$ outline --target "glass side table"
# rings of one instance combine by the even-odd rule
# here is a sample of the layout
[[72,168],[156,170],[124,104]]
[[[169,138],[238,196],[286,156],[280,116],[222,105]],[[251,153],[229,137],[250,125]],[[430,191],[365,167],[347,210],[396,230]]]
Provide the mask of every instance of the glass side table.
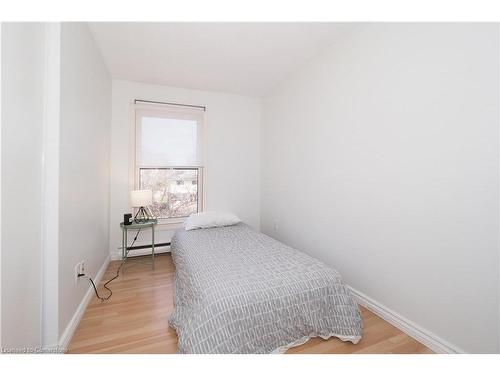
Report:
[[[144,229],[151,228],[152,236],[151,250],[152,262],[152,270],[156,269],[155,268],[155,226],[158,220],[154,219],[143,222],[138,223],[133,221],[130,225],[124,225],[124,222],[119,223],[122,230],[122,261],[125,263],[128,257],[129,252],[136,249],[136,247],[128,247],[128,230],[140,230]],[[145,249],[145,246],[139,246],[137,248]]]

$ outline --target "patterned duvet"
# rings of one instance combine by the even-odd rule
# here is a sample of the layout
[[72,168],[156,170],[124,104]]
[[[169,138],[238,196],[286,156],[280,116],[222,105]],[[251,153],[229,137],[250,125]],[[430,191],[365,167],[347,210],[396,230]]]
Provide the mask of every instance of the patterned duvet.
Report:
[[176,270],[174,308],[169,323],[178,332],[178,353],[281,353],[292,347],[306,342],[310,337],[319,336],[326,339],[333,336],[356,343],[361,339],[362,321],[358,307],[337,271],[317,260],[252,229],[244,223],[235,226],[187,231],[178,230],[172,239],[171,250]]

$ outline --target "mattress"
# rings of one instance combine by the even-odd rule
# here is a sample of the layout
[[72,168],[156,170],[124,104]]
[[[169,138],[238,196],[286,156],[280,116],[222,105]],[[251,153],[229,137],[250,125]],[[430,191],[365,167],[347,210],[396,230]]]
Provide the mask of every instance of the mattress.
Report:
[[168,324],[178,332],[178,353],[281,353],[293,346],[299,345],[316,336],[326,339],[332,337],[356,343],[360,340],[362,332],[362,320],[358,306],[338,272],[320,261],[254,230],[243,222],[234,226],[186,231],[182,229],[175,233],[171,242],[172,257],[175,265],[175,282],[174,309]]

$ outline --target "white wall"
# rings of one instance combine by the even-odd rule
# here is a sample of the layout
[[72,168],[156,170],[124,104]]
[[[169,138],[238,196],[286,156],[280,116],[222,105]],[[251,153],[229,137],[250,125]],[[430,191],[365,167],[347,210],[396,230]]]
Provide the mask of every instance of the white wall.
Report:
[[1,285],[2,311],[2,347],[7,348],[38,347],[41,343],[41,212],[42,196],[40,192],[42,184],[41,162],[42,148],[42,132],[44,113],[43,101],[44,89],[44,25],[39,23],[2,23],[2,84],[1,171],[2,193],[1,197],[2,233],[1,243],[2,255]]
[[498,26],[494,24],[374,24],[360,26],[307,65],[264,100],[262,138],[262,191],[261,218],[263,231],[336,267],[351,286],[459,348],[469,352],[499,352],[498,172],[498,99]]
[[[2,201],[1,197],[2,195],[1,191],[2,185],[2,172],[1,174],[2,169],[1,165],[2,155],[2,137],[1,135],[2,133],[0,129],[0,349],[2,346],[2,305],[1,301],[2,287],[2,266],[1,262],[2,256],[2,239],[1,235],[2,227],[1,219],[2,215],[1,216],[2,208]],[[2,121],[2,72],[2,28],[2,24],[0,21],[0,124]]]
[[74,277],[74,265],[82,260],[86,261],[86,274],[94,277],[107,258],[109,245],[109,188],[110,154],[111,79],[87,25],[83,23],[63,23],[61,29],[61,43],[60,142],[59,157],[60,161],[59,192],[59,331],[63,333],[89,287],[89,280],[81,279],[75,286]]
[[[206,160],[204,164],[204,176],[205,210],[227,210],[235,213],[243,220],[255,228],[260,227],[260,100],[236,95],[176,88],[171,87],[114,80],[112,94],[111,166],[110,248],[110,252],[116,259],[120,253],[118,249],[121,244],[121,235],[119,224],[123,219],[123,214],[132,211],[129,205],[130,183],[129,169],[134,157],[131,146],[131,111],[130,106],[134,99],[159,101],[206,106],[205,140]],[[156,237],[157,242],[170,241],[171,231],[162,231]],[[144,239],[140,238],[137,243],[150,242],[147,232]]]

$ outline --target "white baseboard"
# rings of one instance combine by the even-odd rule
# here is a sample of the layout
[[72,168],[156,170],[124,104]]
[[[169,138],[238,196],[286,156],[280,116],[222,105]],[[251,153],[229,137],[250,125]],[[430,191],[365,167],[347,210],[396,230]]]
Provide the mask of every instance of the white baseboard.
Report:
[[[94,295],[94,291],[92,286],[90,285],[88,290],[82,300],[59,340],[59,347],[63,349],[67,349],[74,334],[80,322],[85,311],[87,306],[91,300]],[[108,267],[111,257],[108,255],[100,269],[98,271],[94,279],[93,279],[96,286],[98,285]]]
[[436,353],[465,353],[465,351],[457,347],[424,328],[409,320],[355,289],[349,286],[349,288],[358,303],[382,318],[389,323],[429,348]]

